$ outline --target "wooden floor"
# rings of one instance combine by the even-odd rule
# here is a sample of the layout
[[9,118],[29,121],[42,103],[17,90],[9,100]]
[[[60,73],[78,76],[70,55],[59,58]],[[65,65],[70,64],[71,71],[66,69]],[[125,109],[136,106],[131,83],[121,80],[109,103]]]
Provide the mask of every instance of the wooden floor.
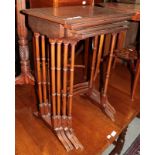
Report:
[[[139,88],[138,88],[135,101],[133,103],[130,99],[130,75],[126,68],[121,65],[117,65],[114,71],[112,71],[109,90],[108,91],[109,100],[115,108],[117,112],[116,117],[116,122],[113,122],[97,107],[88,100],[83,97],[79,96],[75,96],[73,101],[73,127],[76,134],[78,138],[84,146],[85,149],[82,151],[72,151],[67,153],[64,148],[50,129],[40,120],[33,116],[32,112],[33,110],[33,106],[36,102],[35,99],[34,90],[33,86],[16,86],[16,155],[97,155],[102,153],[114,140],[127,125],[139,112]],[[117,133],[115,137],[109,140],[107,139],[107,135],[111,134],[114,129]]]

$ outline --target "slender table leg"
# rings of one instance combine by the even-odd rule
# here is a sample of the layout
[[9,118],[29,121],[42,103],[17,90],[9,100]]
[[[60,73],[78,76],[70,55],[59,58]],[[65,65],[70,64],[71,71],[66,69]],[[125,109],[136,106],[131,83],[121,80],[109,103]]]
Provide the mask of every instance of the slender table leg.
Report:
[[136,68],[134,80],[133,86],[132,90],[131,99],[134,100],[134,98],[137,86],[138,81],[140,74],[140,60],[137,60]]
[[70,85],[69,89],[68,102],[68,128],[70,132],[70,134],[73,140],[72,142],[74,143],[75,148],[79,148],[78,147],[82,149],[82,151],[84,147],[83,146],[79,141],[76,136],[73,130],[72,125],[72,114],[73,98],[73,93],[74,77],[74,71],[75,55],[75,46],[77,42],[78,41],[71,41],[71,57],[70,72]]
[[[104,38],[104,35],[101,35],[100,40],[98,56],[97,55],[98,38],[98,36],[95,37],[94,44],[94,48],[92,61],[91,70],[91,75],[89,85],[89,94],[88,92],[89,97],[98,103],[98,104],[105,113],[109,116],[112,121],[115,121],[115,117],[114,116],[116,112],[114,108],[109,102],[107,96],[107,92],[109,80],[109,78],[111,67],[113,57],[113,53],[115,45],[116,39],[117,34],[112,34],[112,42],[111,46],[110,55],[108,63],[107,71],[104,85],[100,87],[102,88],[101,89],[100,94],[97,90],[93,89],[94,80],[96,79],[99,69],[99,68],[101,61],[102,50]],[[95,64],[96,62],[96,66]],[[96,57],[97,56],[97,59]]]
[[[47,52],[46,53],[45,40],[45,36],[38,33],[34,33],[34,42],[35,48],[34,52],[35,58],[35,67],[36,71],[35,71],[37,86],[37,95],[39,102],[39,112],[35,112],[34,115],[39,117],[54,131],[56,135],[67,151],[73,150],[74,148],[78,149],[82,149],[84,148],[77,138],[73,130],[72,126],[72,122],[73,90],[74,78],[75,46],[78,40],[66,39],[49,39],[50,49],[47,48]],[[69,47],[68,49],[69,43],[71,46],[71,58],[70,65],[68,65],[68,55]],[[67,70],[70,74],[69,83],[69,89],[67,86]],[[63,76],[62,73],[62,67],[63,69]],[[41,40],[41,46],[39,43]],[[69,66],[69,71],[68,69]]]
[[19,39],[18,43],[19,43],[20,62],[21,66],[21,74],[17,77],[16,78],[15,84],[21,84],[19,85],[26,84],[32,84],[33,86],[34,82],[34,78],[31,73],[30,70],[29,52],[29,50],[27,36],[27,29],[25,25],[25,16],[20,13],[20,11],[26,8],[25,5],[26,5],[25,0],[16,0],[16,7],[17,23],[17,31]]
[[116,111],[115,110],[109,102],[107,96],[107,92],[109,80],[110,73],[113,56],[113,53],[116,41],[116,35],[118,34],[114,33],[116,34],[112,34],[112,41],[110,53],[110,57],[109,58],[107,71],[105,81],[104,87],[101,91],[101,103],[103,107],[103,109],[107,115],[111,118],[112,121],[115,121],[114,113],[115,115]]
[[[61,121],[60,125],[61,127],[61,131],[60,129],[61,134],[63,137],[65,141],[68,145],[71,150],[74,148],[74,146],[73,148],[74,143],[71,144],[72,140],[71,143],[69,140],[71,140],[70,137],[71,136],[66,135],[63,128],[62,123],[62,119],[63,121],[60,111],[61,109],[61,112],[63,107],[60,105],[62,105],[61,102],[62,101],[60,97],[61,96],[62,96],[61,87],[61,81],[65,81],[64,80],[62,77],[64,76],[61,76],[61,65],[62,67],[61,63],[62,53],[61,46],[62,48],[61,44],[62,46],[62,40],[58,40],[57,45],[58,45],[57,48],[58,49],[57,52],[57,96],[58,94],[57,99],[58,104],[57,102],[58,111],[57,112],[58,116],[60,116],[60,121]],[[60,95],[58,95],[59,93]],[[65,55],[64,56],[65,58]]]
[[[60,112],[60,77],[61,57],[60,53],[61,53],[60,49],[61,43],[59,43],[58,47],[57,52],[54,50],[56,50],[55,45],[56,47],[56,40],[52,39],[49,40],[49,41],[51,45],[51,87],[52,105],[52,120],[53,128],[58,138],[63,145],[67,151],[70,151],[71,149],[67,142],[66,141],[66,136],[65,138],[63,133],[62,135],[61,119]],[[57,56],[57,67],[56,69],[55,58]],[[57,77],[57,84],[55,79],[56,77],[56,75]],[[57,55],[55,55],[55,53],[57,53]],[[56,90],[57,88],[57,92],[56,94]],[[57,75],[56,74],[57,72]]]
[[99,48],[97,59],[97,63],[95,69],[96,67],[94,75],[94,79],[93,80],[95,81],[99,72],[100,64],[101,63],[102,51],[104,40],[104,35],[103,33],[100,37]]
[[91,69],[91,73],[89,85],[90,90],[90,92],[93,86],[93,83],[94,79],[93,81],[94,77],[95,65],[97,53],[98,37],[99,36],[95,36],[94,41],[94,47],[92,60]]
[[48,86],[47,81],[47,70],[46,66],[47,68],[46,64],[46,60],[45,45],[45,36],[43,35],[41,35],[41,45],[42,53],[41,51],[42,58],[41,56],[42,66],[42,83],[43,97],[43,101],[45,113],[45,117],[46,115],[48,118],[49,112],[49,110],[48,112],[49,108],[47,93],[47,84]]
[[[67,74],[68,68],[67,70],[68,62],[68,48],[69,42],[64,40],[63,43],[64,41],[64,51],[63,66],[63,86],[62,101],[62,126],[68,139],[69,139],[75,148],[78,149],[79,147],[78,145],[74,140],[70,132],[69,131],[68,125],[67,122],[68,124],[67,111]],[[72,62],[72,59],[71,60]]]
[[88,69],[88,64],[89,50],[89,41],[90,41],[88,37],[86,40],[85,38],[85,45],[84,58],[84,63],[85,67],[84,72],[84,79],[88,80],[87,79]]
[[44,117],[45,113],[43,102],[42,88],[41,83],[42,83],[41,80],[41,74],[40,59],[39,40],[40,34],[38,33],[34,33],[35,41],[35,54],[36,68],[36,72],[37,86],[38,90],[37,88],[37,94],[39,95],[37,95],[39,99],[39,112],[42,117]]

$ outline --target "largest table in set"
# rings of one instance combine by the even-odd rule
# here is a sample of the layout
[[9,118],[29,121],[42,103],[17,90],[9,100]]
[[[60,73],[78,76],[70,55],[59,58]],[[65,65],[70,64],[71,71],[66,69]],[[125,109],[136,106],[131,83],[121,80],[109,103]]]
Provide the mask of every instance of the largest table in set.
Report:
[[[34,43],[35,67],[37,86],[37,91],[39,103],[39,109],[38,116],[45,121],[47,125],[54,130],[57,136],[66,149],[67,151],[71,150],[75,147],[76,149],[80,148],[84,148],[75,135],[72,126],[72,113],[73,95],[84,93],[86,94],[100,106],[110,118],[114,121],[116,112],[112,105],[109,102],[107,96],[107,91],[111,66],[113,53],[115,46],[117,34],[123,31],[126,31],[128,23],[126,20],[130,20],[134,12],[119,12],[108,8],[104,8],[88,6],[76,6],[72,7],[48,8],[41,8],[24,10],[23,13],[28,14],[28,22],[30,27],[34,33]],[[82,65],[75,65],[75,51],[76,45],[79,41],[93,36],[93,54],[92,58],[90,78],[88,81],[74,85],[74,68]],[[104,84],[100,91],[95,90],[93,86],[98,73],[101,60],[103,46],[105,35],[109,33],[112,34],[112,40],[110,54],[107,71]]]

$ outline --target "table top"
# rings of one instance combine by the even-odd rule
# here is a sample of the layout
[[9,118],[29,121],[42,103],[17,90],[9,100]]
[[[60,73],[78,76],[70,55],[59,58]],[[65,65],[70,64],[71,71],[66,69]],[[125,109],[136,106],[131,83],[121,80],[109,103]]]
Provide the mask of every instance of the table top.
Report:
[[28,14],[28,15],[44,19],[54,22],[62,24],[73,24],[81,22],[94,21],[94,22],[98,20],[103,20],[111,22],[115,19],[115,20],[124,17],[131,18],[134,13],[134,12],[125,12],[120,11],[105,7],[103,8],[95,6],[65,6],[67,7],[51,8],[53,7],[43,8],[39,8],[29,9],[23,10],[23,13]]
[[121,3],[117,3],[111,2],[109,3],[98,3],[99,5],[105,7],[113,9],[118,11],[122,11],[125,12],[123,11],[134,13],[133,18],[132,16],[132,20],[139,21],[140,21],[140,4],[133,4]]

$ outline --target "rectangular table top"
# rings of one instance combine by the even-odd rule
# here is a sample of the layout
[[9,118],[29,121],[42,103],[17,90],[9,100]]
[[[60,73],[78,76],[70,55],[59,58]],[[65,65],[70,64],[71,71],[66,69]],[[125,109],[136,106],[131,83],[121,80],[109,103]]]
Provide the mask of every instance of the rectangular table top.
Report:
[[103,20],[107,22],[112,22],[115,18],[115,20],[123,17],[127,17],[129,19],[135,13],[133,12],[125,12],[119,11],[109,8],[103,8],[95,6],[65,6],[67,7],[51,8],[53,7],[45,8],[36,8],[23,10],[23,13],[28,14],[28,15],[44,19],[61,24],[73,24],[83,22],[92,21],[96,22],[98,20]]

